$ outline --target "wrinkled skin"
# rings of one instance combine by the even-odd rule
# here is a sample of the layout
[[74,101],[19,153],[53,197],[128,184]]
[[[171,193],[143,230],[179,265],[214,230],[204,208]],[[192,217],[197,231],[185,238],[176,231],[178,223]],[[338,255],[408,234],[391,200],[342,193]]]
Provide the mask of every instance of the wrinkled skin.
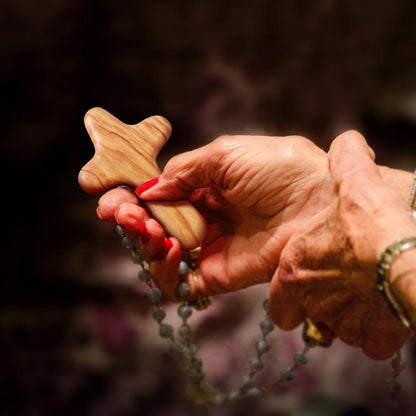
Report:
[[329,153],[330,171],[333,181],[333,199],[327,208],[310,219],[305,227],[295,233],[281,254],[281,261],[271,286],[272,316],[278,325],[290,329],[302,322],[306,315],[317,323],[323,323],[345,342],[351,345],[361,347],[366,354],[375,359],[384,359],[389,357],[406,341],[410,334],[390,311],[386,302],[376,290],[376,263],[384,248],[399,237],[414,235],[416,230],[414,221],[405,199],[396,189],[384,183],[377,167],[373,161],[374,155],[362,136],[354,132],[349,132],[334,140]]
[[[203,148],[177,156],[167,164],[157,186],[142,194],[143,199],[180,199],[189,197],[208,220],[208,234],[204,242],[199,259],[199,288],[203,294],[216,294],[234,290],[270,280],[277,267],[281,250],[296,228],[308,217],[317,212],[328,204],[329,175],[326,154],[305,138],[294,136],[282,138],[237,136],[233,137],[221,137]],[[167,296],[174,299],[177,282],[176,272],[181,253],[176,239],[172,238],[173,246],[164,262],[152,261],[151,265],[157,282]],[[131,201],[123,204],[116,198],[116,220],[123,225],[128,225],[128,218],[137,217],[137,222],[146,221],[146,226],[152,237],[161,235],[158,225],[147,220],[147,214]],[[100,201],[100,212],[111,211],[109,198],[106,194]],[[157,251],[155,247],[147,257],[155,256]],[[111,200],[115,200],[114,195],[118,190],[113,190]],[[146,252],[146,244],[141,247]]]
[[[208,221],[208,234],[202,246],[198,271],[199,291],[203,296],[235,290],[272,279],[270,296],[271,314],[276,323],[284,329],[292,329],[307,317],[326,326],[347,343],[360,347],[371,357],[379,359],[389,357],[410,335],[390,312],[387,305],[375,289],[375,263],[383,248],[397,237],[370,224],[369,219],[381,214],[383,220],[397,220],[383,217],[377,197],[385,192],[400,192],[384,183],[399,181],[395,172],[377,168],[372,159],[373,153],[358,133],[349,132],[336,139],[328,155],[308,140],[299,136],[280,137],[240,136],[222,137],[204,147],[175,157],[166,166],[158,184],[141,194],[142,200],[190,198]],[[137,239],[157,284],[168,298],[175,299],[175,291],[178,280],[176,273],[182,254],[178,241],[170,236],[171,248],[161,256],[166,244],[166,237],[162,228],[139,204],[134,195],[125,189],[116,189],[104,194],[99,203],[98,214],[100,218],[120,223]],[[367,189],[355,185],[355,175],[361,168],[354,165],[356,151],[371,168],[380,186],[379,194],[369,198],[370,208],[364,204],[367,193],[351,194],[351,190]],[[346,162],[341,154],[349,147],[342,143],[353,143]],[[193,297],[196,290],[193,278],[188,278]],[[409,227],[405,220],[401,227]]]

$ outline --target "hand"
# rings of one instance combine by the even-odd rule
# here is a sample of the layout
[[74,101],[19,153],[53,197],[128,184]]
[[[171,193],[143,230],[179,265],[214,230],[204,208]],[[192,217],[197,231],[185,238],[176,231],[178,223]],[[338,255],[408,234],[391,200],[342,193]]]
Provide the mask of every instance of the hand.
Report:
[[410,333],[391,312],[387,303],[376,289],[376,264],[384,248],[398,238],[415,234],[415,223],[405,198],[393,187],[385,183],[374,161],[374,154],[360,134],[348,131],[333,141],[329,154],[330,171],[333,179],[333,194],[331,204],[311,218],[309,222],[295,233],[282,252],[280,264],[271,284],[270,303],[272,317],[280,327],[290,329],[298,325],[307,315],[314,322],[326,326],[346,343],[362,348],[365,353],[374,359],[384,359],[392,355],[409,337]]
[[[307,139],[296,136],[285,137],[241,136],[220,137],[205,147],[174,157],[166,166],[156,185],[140,195],[143,200],[189,198],[198,208],[208,221],[208,234],[203,244],[199,259],[198,282],[200,294],[204,296],[230,291],[270,280],[278,266],[281,251],[296,230],[304,227],[309,217],[317,214],[329,204],[332,193],[331,183],[326,154]],[[101,219],[115,220],[138,236],[144,222],[147,234],[153,237],[144,244],[141,240],[141,247],[151,264],[151,270],[156,282],[168,298],[174,299],[178,280],[176,273],[182,254],[176,239],[170,238],[172,246],[161,260],[157,252],[163,248],[165,238],[159,225],[150,219],[131,194],[121,188],[112,191],[101,198],[99,210]],[[194,296],[196,290],[193,279],[188,279]]]

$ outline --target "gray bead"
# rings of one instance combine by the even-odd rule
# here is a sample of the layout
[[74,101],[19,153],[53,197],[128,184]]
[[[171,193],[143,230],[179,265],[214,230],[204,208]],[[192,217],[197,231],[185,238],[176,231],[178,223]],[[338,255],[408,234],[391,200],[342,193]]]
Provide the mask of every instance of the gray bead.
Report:
[[247,391],[246,396],[250,398],[257,398],[259,397],[261,393],[258,387],[252,387]]
[[183,276],[187,275],[188,271],[189,271],[189,267],[187,263],[185,261],[181,261],[178,269],[177,274],[179,276]]
[[185,338],[190,336],[191,334],[191,326],[187,324],[184,324],[179,327],[179,331],[178,331],[180,336]]
[[149,282],[151,279],[151,275],[148,269],[142,269],[138,272],[138,276],[141,281],[145,282]]
[[280,379],[284,381],[289,381],[293,380],[294,376],[294,371],[290,368],[285,368],[281,370],[280,375]]
[[181,298],[185,298],[189,297],[190,293],[190,289],[189,285],[185,282],[181,282],[177,287],[176,292],[177,296]]
[[191,343],[192,344],[188,344],[186,348],[187,348],[188,353],[192,356],[195,356],[197,353],[197,348],[195,344]]
[[271,319],[267,317],[267,318],[264,319],[260,324],[261,329],[264,335],[266,335],[271,332],[274,328],[274,324]]
[[159,333],[162,338],[170,338],[173,334],[174,330],[172,326],[168,324],[162,324],[160,325],[159,326]]
[[181,355],[184,353],[184,349],[182,344],[176,341],[175,341],[171,343],[170,348],[171,353],[172,353],[175,355]]
[[126,236],[125,235],[122,239],[122,246],[130,250],[135,249],[135,244],[133,240]]
[[237,402],[241,397],[241,392],[238,390],[233,390],[228,394],[228,398],[230,402]]
[[181,318],[185,319],[189,318],[192,314],[192,309],[189,305],[185,304],[181,304],[178,308],[178,314]]
[[294,361],[297,366],[302,366],[306,364],[307,363],[307,359],[306,355],[302,352],[298,352],[294,354]]
[[269,300],[267,299],[265,299],[262,306],[263,306],[264,311],[268,313],[269,311]]
[[161,291],[157,288],[152,288],[154,289],[149,290],[148,295],[150,301],[155,304],[161,301],[162,295]]
[[154,320],[155,320],[158,322],[162,321],[166,316],[166,312],[164,308],[162,307],[156,306],[152,308],[151,313],[152,316]]
[[259,355],[261,355],[269,351],[270,349],[270,343],[269,341],[265,339],[260,339],[262,340],[257,341],[256,346],[257,351]]
[[133,252],[132,250],[131,256],[132,262],[135,264],[142,264],[143,262],[143,257],[141,253],[139,251],[135,250]]
[[252,358],[250,362],[250,368],[252,371],[257,372],[263,369],[264,365],[262,361],[257,357],[253,358]]
[[205,373],[201,370],[199,370],[191,369],[189,372],[189,377],[190,377],[192,381],[197,383],[202,381],[205,377]]
[[253,380],[249,375],[246,375],[242,377],[241,382],[241,387],[245,389],[245,388],[249,388],[253,386],[254,385],[254,381]]

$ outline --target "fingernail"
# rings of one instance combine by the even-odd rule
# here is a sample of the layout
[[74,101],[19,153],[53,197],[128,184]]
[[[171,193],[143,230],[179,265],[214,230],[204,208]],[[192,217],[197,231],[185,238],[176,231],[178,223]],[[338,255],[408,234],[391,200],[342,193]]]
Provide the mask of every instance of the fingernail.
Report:
[[150,179],[151,180],[145,182],[141,185],[136,188],[135,193],[140,197],[143,192],[154,186],[158,183],[159,179],[159,177],[157,177]]
[[166,239],[162,248],[159,252],[154,258],[154,260],[156,260],[160,261],[165,259],[169,251],[173,246],[173,244],[170,238],[169,238],[167,239]]
[[140,228],[139,235],[140,233],[140,240],[141,238],[142,243],[147,244],[150,240],[151,236],[147,229],[145,222],[144,221]]

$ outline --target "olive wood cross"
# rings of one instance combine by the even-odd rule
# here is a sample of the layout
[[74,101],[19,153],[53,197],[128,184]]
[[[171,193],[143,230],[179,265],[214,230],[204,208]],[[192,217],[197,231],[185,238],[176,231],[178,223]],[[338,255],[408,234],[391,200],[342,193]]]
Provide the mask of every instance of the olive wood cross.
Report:
[[[157,155],[170,136],[171,132],[171,125],[166,119],[160,116],[150,117],[134,125],[126,125],[108,112],[100,108],[93,108],[87,112],[84,119],[85,125],[95,148],[95,155],[80,171],[78,179],[81,188],[89,193],[100,193],[120,185],[125,185],[135,188],[150,179],[160,175],[160,171],[156,162]],[[206,234],[206,223],[204,219],[192,204],[188,201],[146,201],[145,205],[164,228],[168,234],[177,238],[184,250],[190,250],[199,246]]]

